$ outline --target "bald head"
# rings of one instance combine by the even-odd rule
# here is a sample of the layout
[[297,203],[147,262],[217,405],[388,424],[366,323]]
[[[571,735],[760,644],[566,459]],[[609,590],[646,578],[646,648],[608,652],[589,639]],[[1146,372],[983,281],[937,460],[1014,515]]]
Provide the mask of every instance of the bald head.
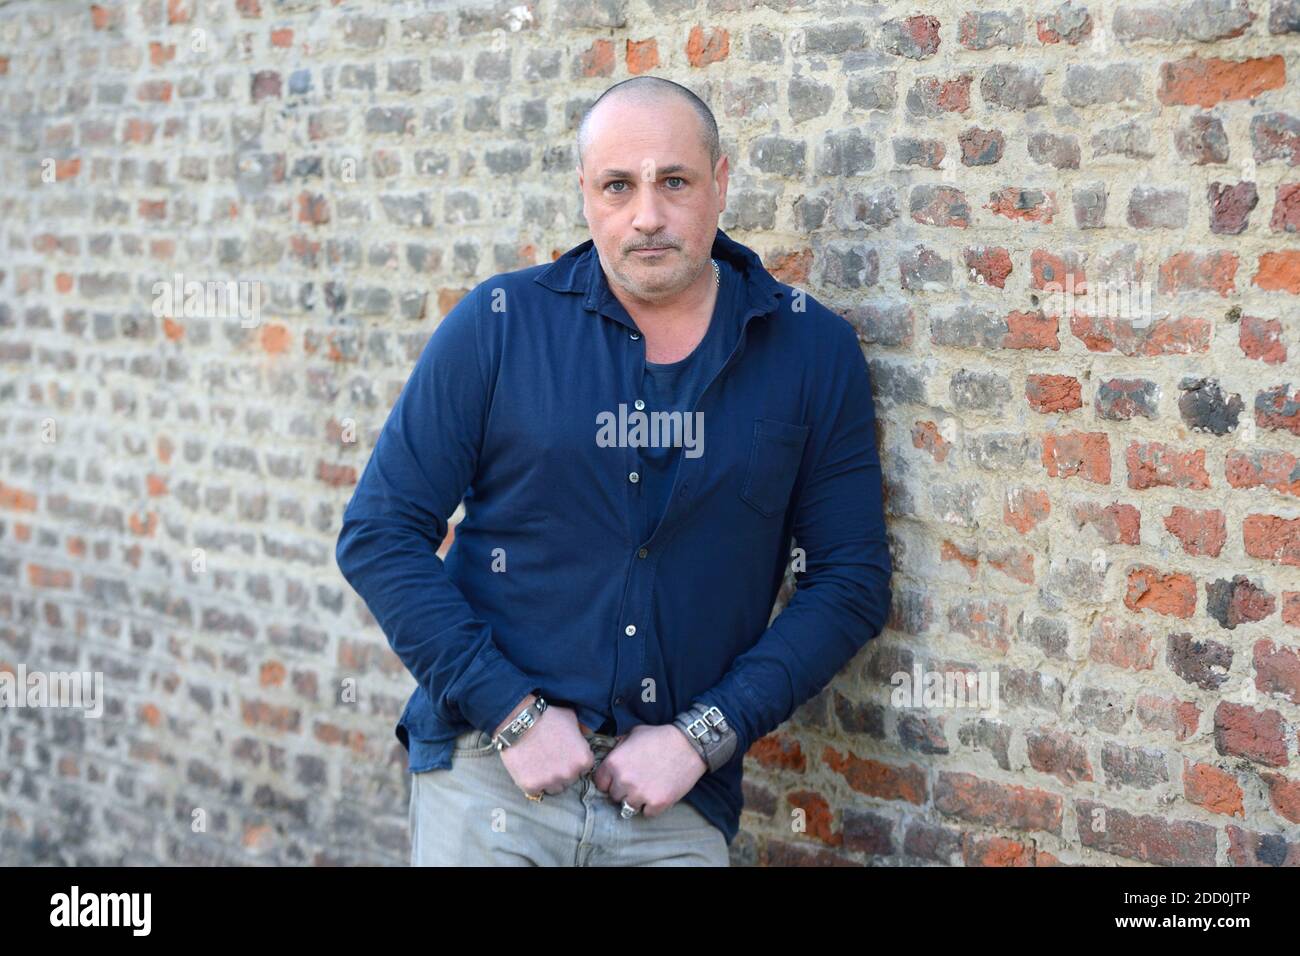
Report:
[[585,160],[593,137],[599,129],[597,113],[613,101],[626,105],[654,105],[675,101],[687,104],[696,114],[700,140],[709,158],[710,169],[715,168],[721,156],[720,138],[716,121],[709,107],[690,90],[672,81],[653,76],[638,76],[620,82],[608,88],[584,113],[578,129],[577,142],[579,166],[585,168]]

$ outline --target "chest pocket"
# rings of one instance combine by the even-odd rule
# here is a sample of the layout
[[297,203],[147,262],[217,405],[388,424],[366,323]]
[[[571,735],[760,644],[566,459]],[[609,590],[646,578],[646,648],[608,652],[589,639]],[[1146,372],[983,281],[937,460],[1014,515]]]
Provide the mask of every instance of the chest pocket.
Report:
[[800,465],[805,444],[811,428],[807,426],[789,423],[773,419],[757,418],[754,423],[753,441],[741,497],[765,517],[771,517],[784,512]]

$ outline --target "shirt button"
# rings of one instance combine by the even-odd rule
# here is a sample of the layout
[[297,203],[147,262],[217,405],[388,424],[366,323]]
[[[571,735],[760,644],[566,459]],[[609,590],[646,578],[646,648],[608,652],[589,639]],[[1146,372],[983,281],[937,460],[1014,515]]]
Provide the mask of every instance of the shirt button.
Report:
[[636,410],[643,410],[645,407],[645,403],[642,399],[638,399],[634,402],[634,406]]
[[648,553],[648,549],[643,547],[638,550],[637,554],[638,558],[643,558],[647,557]]
[[636,332],[631,332],[629,337],[633,340],[637,340],[640,338],[640,334]]
[[625,629],[625,634],[628,636],[634,636],[636,632],[636,626],[629,624]]
[[636,471],[629,474],[629,481],[635,483],[639,481],[639,475]]
[[614,705],[622,705],[624,698],[621,696],[619,696],[614,699]]

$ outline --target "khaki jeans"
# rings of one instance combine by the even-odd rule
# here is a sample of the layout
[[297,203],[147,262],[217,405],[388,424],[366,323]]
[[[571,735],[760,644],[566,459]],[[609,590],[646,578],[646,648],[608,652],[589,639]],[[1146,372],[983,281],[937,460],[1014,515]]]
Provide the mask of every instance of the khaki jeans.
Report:
[[658,817],[648,818],[640,813],[628,820],[620,817],[620,806],[595,786],[591,777],[618,738],[583,730],[596,758],[595,766],[560,794],[547,794],[541,802],[528,800],[510,776],[486,732],[474,729],[457,738],[450,768],[412,774],[409,815],[412,866],[730,866],[725,836],[683,799]]

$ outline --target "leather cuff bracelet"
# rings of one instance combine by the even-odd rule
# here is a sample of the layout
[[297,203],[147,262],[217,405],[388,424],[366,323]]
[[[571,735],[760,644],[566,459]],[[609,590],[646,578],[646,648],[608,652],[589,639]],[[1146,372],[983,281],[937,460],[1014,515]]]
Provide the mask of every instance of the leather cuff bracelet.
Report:
[[738,737],[718,708],[696,702],[692,706],[675,717],[672,723],[684,733],[708,766],[709,772],[714,772],[729,762],[734,755],[738,742]]
[[522,709],[500,733],[493,737],[491,741],[499,752],[517,743],[527,730],[534,726],[537,720],[548,705],[541,696],[537,696],[533,702]]

